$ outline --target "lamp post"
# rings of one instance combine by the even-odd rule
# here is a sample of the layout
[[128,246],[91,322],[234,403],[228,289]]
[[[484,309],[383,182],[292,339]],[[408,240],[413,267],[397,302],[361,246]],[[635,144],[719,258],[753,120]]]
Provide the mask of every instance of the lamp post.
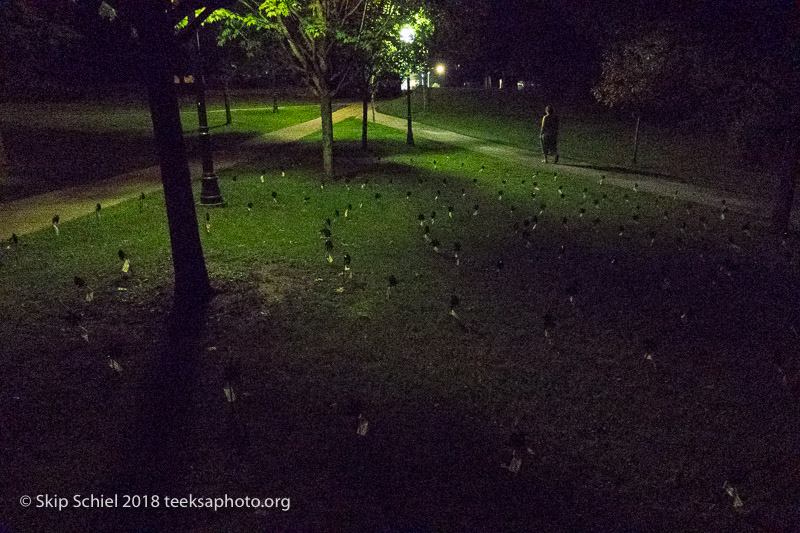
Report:
[[202,173],[200,200],[200,204],[206,206],[225,206],[213,165],[213,156],[207,118],[204,77],[202,68],[200,35],[198,30],[196,34],[196,49],[195,82],[198,116],[201,155],[202,159]]
[[[411,97],[411,83],[410,85],[411,68],[409,63],[406,80],[407,82],[407,145],[414,145],[412,126]],[[414,42],[415,35],[415,31],[413,27],[409,26],[404,26],[401,30],[400,38],[404,42],[409,45]],[[410,61],[411,52],[409,52],[408,56]]]

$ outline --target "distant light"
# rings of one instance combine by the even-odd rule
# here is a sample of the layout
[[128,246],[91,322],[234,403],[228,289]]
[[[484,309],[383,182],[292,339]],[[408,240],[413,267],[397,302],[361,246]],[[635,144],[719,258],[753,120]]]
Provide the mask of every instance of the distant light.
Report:
[[[410,87],[412,91],[420,85],[419,79],[413,73],[410,78]],[[401,90],[403,91],[407,90],[407,78],[401,78]]]
[[415,29],[410,26],[404,26],[400,31],[400,37],[403,42],[408,43],[413,43],[415,36]]
[[438,64],[436,67],[436,73],[440,75],[444,74],[445,70],[445,65],[443,64]]

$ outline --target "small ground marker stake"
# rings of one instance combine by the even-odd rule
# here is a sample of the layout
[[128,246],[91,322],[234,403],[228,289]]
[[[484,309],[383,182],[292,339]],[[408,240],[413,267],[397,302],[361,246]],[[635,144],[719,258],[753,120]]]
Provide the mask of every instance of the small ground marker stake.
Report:
[[359,414],[358,419],[357,434],[362,437],[365,437],[368,431],[369,427],[369,422],[363,414]]
[[458,297],[459,296],[453,295],[451,296],[450,307],[450,316],[454,317],[455,319],[459,318],[455,312],[455,308],[459,305],[460,301]]
[[122,368],[120,364],[114,359],[109,356],[108,357],[108,365],[111,370],[115,373],[117,374],[121,374],[122,370]]
[[122,269],[121,270],[123,279],[127,279],[129,277],[130,263],[124,251],[120,249],[118,252],[118,255],[121,261],[123,261]]
[[501,464],[501,467],[507,469],[512,473],[516,475],[520,471],[522,463],[522,459],[521,455],[516,451],[518,450],[513,450],[511,459],[508,464]]
[[227,402],[232,403],[236,401],[236,394],[230,382],[226,382],[224,388],[223,386],[223,391]]
[[740,508],[744,505],[740,497],[739,498],[738,490],[726,481],[723,486],[723,488],[728,495],[733,499],[733,508]]

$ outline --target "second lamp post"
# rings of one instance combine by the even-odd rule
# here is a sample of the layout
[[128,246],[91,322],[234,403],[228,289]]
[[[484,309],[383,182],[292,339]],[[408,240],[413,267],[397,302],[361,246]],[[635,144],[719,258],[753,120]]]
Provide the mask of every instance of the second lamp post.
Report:
[[[412,126],[411,99],[411,57],[413,52],[410,49],[407,55],[408,59],[408,66],[406,75],[407,103],[407,145],[414,145]],[[415,36],[415,31],[413,27],[409,26],[404,26],[401,30],[400,37],[403,42],[409,45],[413,43]]]

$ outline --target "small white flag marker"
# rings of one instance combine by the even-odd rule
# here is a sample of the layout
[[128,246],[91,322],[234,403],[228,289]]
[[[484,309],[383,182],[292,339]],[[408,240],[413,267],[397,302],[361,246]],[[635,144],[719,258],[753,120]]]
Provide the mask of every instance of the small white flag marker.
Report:
[[114,372],[118,374],[122,372],[122,369],[118,362],[109,356],[109,361],[108,365],[110,369]]
[[726,481],[723,487],[725,491],[733,500],[733,508],[740,508],[744,505],[738,493],[738,490]]
[[357,434],[362,437],[366,436],[369,428],[369,421],[362,415],[364,414],[359,414],[358,421]]
[[236,401],[236,395],[230,383],[227,383],[223,390],[226,400],[228,403],[232,403]]
[[516,451],[514,451],[511,459],[509,464],[505,464],[501,465],[503,469],[504,468],[515,474],[516,474],[520,471],[522,463],[522,458],[518,455]]

